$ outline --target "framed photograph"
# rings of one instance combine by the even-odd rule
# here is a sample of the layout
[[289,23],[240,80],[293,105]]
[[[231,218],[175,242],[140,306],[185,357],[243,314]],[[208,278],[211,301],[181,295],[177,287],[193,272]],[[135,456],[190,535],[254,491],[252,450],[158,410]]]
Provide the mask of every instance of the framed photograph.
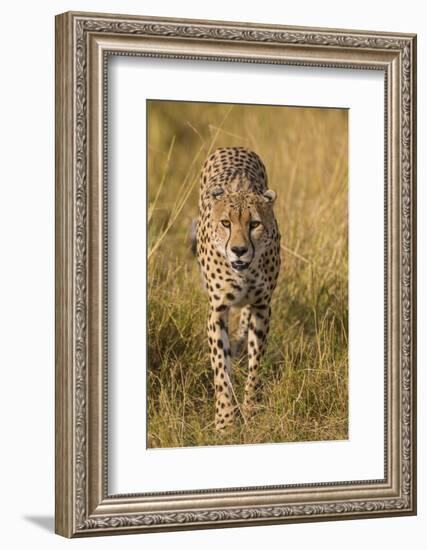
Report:
[[56,17],[56,533],[68,537],[406,515],[416,514],[416,125],[416,36],[409,34],[308,28],[69,12]]

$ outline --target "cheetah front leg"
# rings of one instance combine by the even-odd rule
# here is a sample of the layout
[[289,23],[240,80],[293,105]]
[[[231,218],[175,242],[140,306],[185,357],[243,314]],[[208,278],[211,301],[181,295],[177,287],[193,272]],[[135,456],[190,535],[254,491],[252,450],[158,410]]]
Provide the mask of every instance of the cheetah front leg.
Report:
[[245,393],[243,406],[243,410],[246,417],[251,416],[256,398],[256,394],[260,384],[259,379],[259,371],[261,358],[266,346],[268,332],[271,313],[271,309],[268,303],[251,306],[251,313],[248,330],[248,374],[245,389]]
[[215,429],[222,430],[233,423],[235,412],[235,408],[233,404],[232,388],[230,379],[231,369],[231,355],[228,332],[228,308],[218,311],[219,308],[212,308],[210,312],[208,324],[208,338],[210,349],[210,355],[211,363],[214,373],[215,397]]
[[240,357],[247,346],[248,326],[251,313],[251,310],[249,305],[242,307],[240,312],[239,325],[234,337],[231,342],[231,352],[232,358],[236,358]]

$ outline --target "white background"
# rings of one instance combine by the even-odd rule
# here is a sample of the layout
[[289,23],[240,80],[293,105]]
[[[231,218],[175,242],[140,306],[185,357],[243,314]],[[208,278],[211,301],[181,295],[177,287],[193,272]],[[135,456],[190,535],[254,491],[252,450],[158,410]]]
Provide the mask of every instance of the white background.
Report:
[[[223,63],[204,63],[189,61],[117,57],[110,60],[109,113],[109,259],[110,263],[109,282],[109,419],[109,493],[114,494],[191,489],[273,485],[375,479],[382,479],[384,475],[383,415],[384,407],[384,312],[383,291],[384,201],[384,76],[382,72]],[[350,175],[349,198],[349,330],[350,416],[349,440],[344,441],[226,446],[199,448],[146,450],[145,434],[146,430],[146,347],[145,342],[146,274],[145,208],[146,190],[145,137],[147,97],[152,98],[274,104],[349,107],[349,155]],[[272,185],[280,194],[280,184],[272,181]],[[216,468],[217,463],[226,464],[227,468]],[[173,91],[167,84],[174,81]]]
[[[61,548],[65,547],[140,548],[144,545],[152,550],[172,545],[176,548],[229,548],[236,546],[252,549],[267,545],[271,547],[349,549],[382,547],[386,549],[423,548],[427,524],[425,498],[427,492],[425,470],[426,406],[422,396],[426,392],[425,359],[425,314],[427,303],[422,280],[425,276],[425,225],[423,218],[426,196],[422,183],[425,179],[425,165],[420,153],[418,176],[419,180],[419,379],[419,516],[415,517],[173,533],[67,541],[52,534],[54,503],[54,424],[53,392],[54,338],[53,290],[54,272],[53,252],[54,182],[54,14],[70,9],[216,19],[243,20],[258,22],[418,32],[420,36],[418,86],[425,96],[425,49],[423,41],[426,24],[421,2],[408,0],[404,3],[382,0],[352,2],[302,0],[285,4],[272,0],[255,3],[221,0],[209,2],[152,0],[142,2],[95,0],[34,3],[18,1],[2,6],[2,24],[1,146],[2,162],[0,207],[1,241],[0,299],[2,389],[0,402],[2,447],[0,475],[2,532],[1,543],[4,548]],[[420,100],[419,111],[419,151],[425,151],[426,110]]]

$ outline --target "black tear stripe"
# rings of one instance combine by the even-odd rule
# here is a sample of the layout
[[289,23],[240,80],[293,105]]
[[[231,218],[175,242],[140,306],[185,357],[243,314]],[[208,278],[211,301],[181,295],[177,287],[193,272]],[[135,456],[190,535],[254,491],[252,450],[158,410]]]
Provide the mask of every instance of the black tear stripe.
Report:
[[229,242],[231,235],[231,226],[230,228],[229,234],[228,236],[225,247],[225,256],[228,261],[229,261],[227,254],[227,251]]
[[254,258],[255,254],[255,249],[252,239],[251,235],[251,231],[249,231],[249,240],[251,244],[252,250],[252,259]]

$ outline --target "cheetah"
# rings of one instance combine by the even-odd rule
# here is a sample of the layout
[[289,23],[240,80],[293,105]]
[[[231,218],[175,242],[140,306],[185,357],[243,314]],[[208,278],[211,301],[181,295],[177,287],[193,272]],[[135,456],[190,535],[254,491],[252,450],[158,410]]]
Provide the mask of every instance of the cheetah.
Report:
[[[195,227],[195,247],[197,259],[209,300],[209,311],[207,331],[210,353],[210,360],[214,375],[215,397],[215,429],[222,431],[234,424],[237,408],[231,380],[231,358],[247,348],[248,368],[242,411],[245,418],[250,417],[258,393],[260,360],[265,349],[271,314],[271,298],[276,286],[280,268],[280,233],[273,209],[277,193],[267,188],[267,176],[265,166],[257,154],[243,147],[229,147],[218,149],[209,156],[202,168],[198,216]],[[231,308],[240,308],[239,327],[232,342],[229,332],[229,313]]]

